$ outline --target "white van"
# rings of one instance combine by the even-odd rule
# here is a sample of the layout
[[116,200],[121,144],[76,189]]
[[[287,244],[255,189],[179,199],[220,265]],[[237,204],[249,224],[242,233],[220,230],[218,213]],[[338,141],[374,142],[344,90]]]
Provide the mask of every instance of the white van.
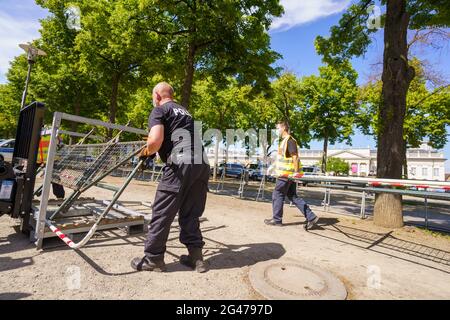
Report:
[[302,172],[303,172],[305,176],[310,176],[321,175],[321,169],[319,167],[315,166],[303,166],[302,168]]
[[4,161],[11,162],[12,160],[13,153],[14,149],[15,139],[9,139],[1,142],[0,143],[0,161]]

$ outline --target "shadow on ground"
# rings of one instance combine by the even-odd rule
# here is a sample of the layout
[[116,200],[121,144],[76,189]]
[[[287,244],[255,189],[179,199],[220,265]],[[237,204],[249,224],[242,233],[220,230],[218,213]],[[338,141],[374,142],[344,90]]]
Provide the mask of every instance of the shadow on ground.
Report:
[[[286,252],[283,246],[278,243],[257,243],[233,245],[227,245],[205,237],[206,242],[212,242],[221,246],[223,248],[213,249],[208,249],[204,250],[204,260],[208,263],[210,270],[219,270],[239,268],[253,265],[259,262],[281,258]],[[182,265],[178,261],[167,264],[168,272],[190,271],[192,270]]]
[[16,292],[8,292],[4,293],[0,293],[0,300],[17,300],[31,296],[32,295],[28,293]]
[[[319,228],[309,231],[309,232],[315,235],[358,247],[385,255],[444,272],[450,274],[450,252],[424,245],[405,240],[400,239],[392,235],[392,231],[387,233],[377,233],[335,224],[326,226],[319,224]],[[320,232],[320,230],[332,231],[330,232]]]
[[29,266],[33,264],[33,258],[31,257],[22,258],[16,259],[8,257],[0,257],[0,272],[10,270],[16,269]]

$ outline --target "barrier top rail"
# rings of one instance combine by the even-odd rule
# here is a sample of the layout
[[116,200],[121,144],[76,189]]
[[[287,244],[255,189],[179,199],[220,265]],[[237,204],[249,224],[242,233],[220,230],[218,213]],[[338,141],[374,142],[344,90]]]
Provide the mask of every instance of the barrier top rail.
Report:
[[370,185],[375,187],[378,186],[403,187],[433,188],[439,188],[443,189],[450,190],[450,182],[439,181],[421,180],[392,179],[373,178],[355,177],[346,177],[324,176],[303,176],[303,177],[293,179],[300,181],[308,181],[331,182],[343,182],[359,184],[365,184]]
[[81,123],[104,127],[110,129],[120,130],[125,132],[134,133],[140,135],[148,135],[148,131],[141,129],[131,127],[122,125],[115,124],[94,119],[59,112],[55,112],[53,116],[62,120],[66,120]]

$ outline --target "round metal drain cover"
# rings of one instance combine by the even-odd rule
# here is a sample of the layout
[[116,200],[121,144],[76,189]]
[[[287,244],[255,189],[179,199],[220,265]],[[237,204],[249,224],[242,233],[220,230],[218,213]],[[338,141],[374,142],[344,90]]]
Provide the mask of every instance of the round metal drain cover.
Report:
[[330,273],[321,269],[316,266],[305,264],[292,259],[284,259],[282,260],[272,260],[258,263],[251,267],[249,275],[250,282],[256,291],[268,299],[274,299],[315,300],[345,300],[347,295],[346,289],[342,282]]

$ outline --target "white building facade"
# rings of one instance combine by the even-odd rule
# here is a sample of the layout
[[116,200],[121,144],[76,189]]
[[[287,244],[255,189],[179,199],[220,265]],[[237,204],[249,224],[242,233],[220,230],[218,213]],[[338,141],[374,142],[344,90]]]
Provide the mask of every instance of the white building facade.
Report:
[[[408,179],[445,181],[445,159],[443,151],[434,149],[424,145],[420,148],[407,150]],[[352,148],[350,149],[332,149],[328,151],[328,156],[343,159],[350,165],[349,175],[362,176],[375,175],[377,163],[377,151],[369,148]],[[317,165],[322,157],[322,151],[318,150],[306,150],[302,149],[300,152],[300,158],[303,166]]]

